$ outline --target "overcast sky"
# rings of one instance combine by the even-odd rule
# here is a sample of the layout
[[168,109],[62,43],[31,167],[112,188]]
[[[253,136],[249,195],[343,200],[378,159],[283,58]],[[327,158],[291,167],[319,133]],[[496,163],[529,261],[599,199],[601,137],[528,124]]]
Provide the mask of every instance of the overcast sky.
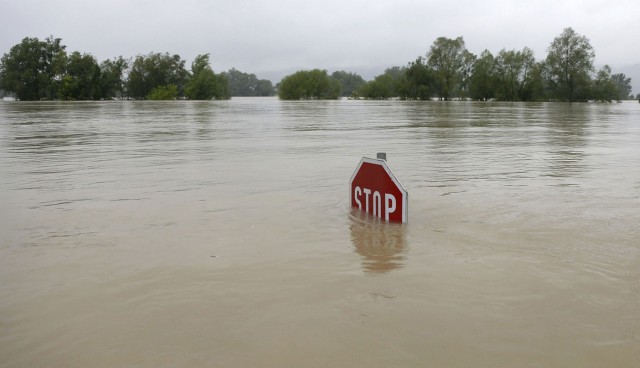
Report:
[[469,51],[479,55],[485,48],[495,54],[503,48],[520,50],[526,46],[533,50],[537,59],[545,58],[548,45],[568,26],[588,38],[595,50],[597,65],[610,64],[614,69],[640,63],[640,42],[638,38],[640,11],[640,0],[595,1],[589,0],[490,0],[478,1],[456,0],[447,1],[377,0],[360,1],[338,0],[305,1],[281,0],[260,1],[254,0],[98,0],[0,0],[0,53],[5,54],[25,37],[45,38],[49,35],[61,38],[68,51],[78,51],[93,54],[99,61],[119,56],[131,57],[152,52],[167,52],[180,55],[189,65],[196,55],[210,52],[213,69],[218,72],[234,68],[277,82],[286,74],[300,69],[321,68],[329,71],[342,70],[357,72],[368,80],[392,66],[402,66],[426,53],[435,39],[441,36],[452,38],[463,36]]

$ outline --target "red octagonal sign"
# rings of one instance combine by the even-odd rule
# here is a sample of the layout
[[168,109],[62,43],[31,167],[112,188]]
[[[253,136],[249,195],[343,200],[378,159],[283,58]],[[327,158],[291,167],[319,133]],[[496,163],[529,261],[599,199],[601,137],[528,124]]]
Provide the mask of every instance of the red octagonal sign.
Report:
[[404,187],[399,182],[384,160],[367,158],[362,158],[350,180],[350,206],[389,222],[407,222],[408,214],[408,194]]

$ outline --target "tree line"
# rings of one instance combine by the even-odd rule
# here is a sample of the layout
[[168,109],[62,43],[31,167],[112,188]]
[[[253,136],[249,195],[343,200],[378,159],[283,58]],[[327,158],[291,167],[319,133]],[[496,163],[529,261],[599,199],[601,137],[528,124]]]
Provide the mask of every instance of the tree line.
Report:
[[96,100],[120,98],[133,99],[175,99],[182,98],[196,100],[227,99],[233,96],[264,96],[275,95],[275,89],[270,81],[258,79],[255,75],[241,72],[235,69],[220,73],[216,73],[212,70],[208,54],[198,55],[191,64],[191,68],[187,70],[186,63],[180,56],[167,53],[152,53],[127,59],[121,56],[98,63],[93,55],[76,51],[68,53],[60,38],[51,36],[43,40],[27,37],[4,54],[0,62],[0,90],[10,93],[20,100]]
[[571,28],[566,28],[548,47],[546,58],[538,61],[531,49],[513,50],[502,49],[495,56],[487,49],[477,56],[467,50],[463,37],[452,39],[441,37],[435,40],[426,54],[418,57],[403,67],[392,67],[368,82],[353,72],[337,71],[329,75],[325,69],[303,70],[284,77],[275,88],[270,80],[259,79],[253,74],[244,73],[233,68],[227,72],[215,73],[211,67],[209,54],[198,55],[187,70],[186,61],[179,56],[166,53],[152,53],[128,59],[119,57],[98,62],[93,55],[76,51],[68,53],[60,38],[49,37],[44,40],[26,37],[0,59],[0,92],[10,93],[20,100],[94,100],[119,98],[134,99],[189,99],[198,100],[227,99],[233,96],[271,96],[277,94],[282,99],[336,99],[342,97],[373,99],[397,98],[410,100],[453,99],[516,101],[617,101],[631,97],[631,79],[621,73],[615,74],[607,64],[596,72],[594,66],[595,52],[586,37],[577,33]]
[[[344,94],[353,98],[380,99],[398,98],[412,100],[429,100],[435,98],[444,100],[459,99],[517,101],[592,101],[611,102],[631,98],[631,79],[620,73],[614,74],[608,64],[596,72],[594,66],[595,52],[586,37],[577,33],[571,28],[566,28],[550,45],[545,59],[536,62],[533,51],[526,47],[521,50],[500,50],[495,56],[487,49],[477,56],[466,49],[463,37],[452,39],[441,37],[435,40],[426,54],[409,63],[404,67],[392,67],[368,82],[349,76],[352,83],[346,92],[345,72],[338,72],[330,75],[324,70],[301,71],[284,78],[278,91],[281,99],[313,99],[336,98]],[[336,83],[343,86],[342,92],[336,92]]]

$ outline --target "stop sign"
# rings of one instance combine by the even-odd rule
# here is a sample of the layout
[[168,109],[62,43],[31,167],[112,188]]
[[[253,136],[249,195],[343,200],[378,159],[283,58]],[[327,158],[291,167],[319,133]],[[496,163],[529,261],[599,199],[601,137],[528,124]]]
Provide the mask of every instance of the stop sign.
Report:
[[407,222],[408,216],[408,193],[400,183],[384,160],[380,159],[365,158],[362,158],[350,180],[350,206],[365,212],[389,222]]

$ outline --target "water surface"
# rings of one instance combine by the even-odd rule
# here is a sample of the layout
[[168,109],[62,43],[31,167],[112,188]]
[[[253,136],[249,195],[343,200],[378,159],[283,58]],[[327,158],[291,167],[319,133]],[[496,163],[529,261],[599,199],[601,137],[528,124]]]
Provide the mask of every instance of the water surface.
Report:
[[[235,98],[227,102],[0,102],[0,367],[218,366],[223,367],[638,367],[640,361],[640,104],[483,103],[461,102],[343,101],[284,102],[273,98]],[[409,224],[385,226],[348,210],[348,179],[362,156],[372,156],[386,151],[389,165],[409,192]]]

